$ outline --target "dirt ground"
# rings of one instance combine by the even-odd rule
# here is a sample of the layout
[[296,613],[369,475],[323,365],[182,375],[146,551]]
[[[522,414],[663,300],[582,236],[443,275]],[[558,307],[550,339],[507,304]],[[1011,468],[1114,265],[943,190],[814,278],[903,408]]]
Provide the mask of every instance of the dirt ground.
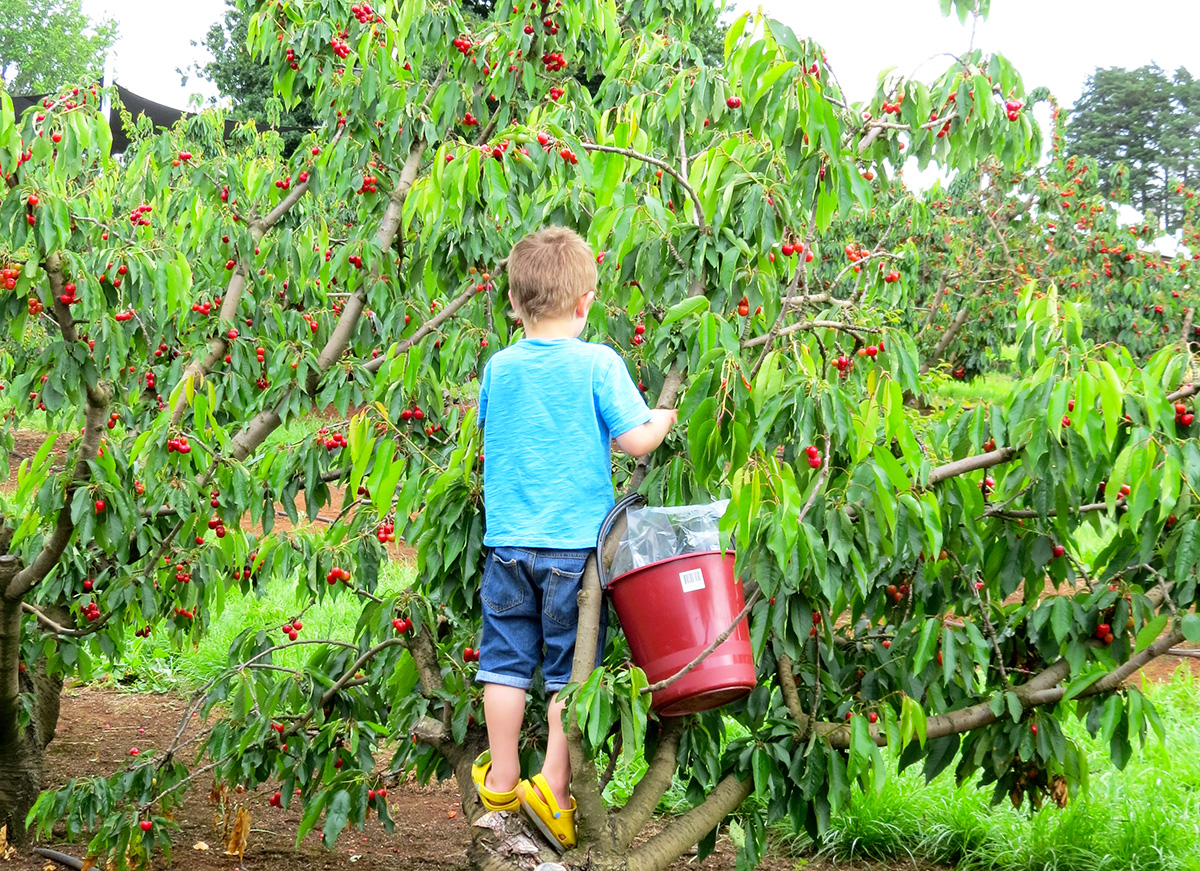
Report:
[[[252,815],[251,835],[243,860],[225,855],[219,834],[213,828],[214,809],[208,802],[210,782],[200,781],[176,816],[180,831],[173,836],[175,847],[171,867],[183,871],[306,871],[340,869],[364,871],[464,871],[470,836],[469,825],[459,814],[457,791],[451,782],[426,789],[412,783],[389,787],[388,803],[397,827],[389,835],[374,820],[361,832],[351,829],[343,832],[332,849],[325,850],[316,832],[295,848],[295,834],[303,814],[297,805],[287,810],[270,808],[266,789],[246,795],[245,805]],[[47,750],[45,787],[59,786],[70,778],[115,772],[128,763],[132,746],[143,752],[170,744],[185,702],[177,695],[133,694],[111,685],[95,684],[65,689],[58,735]],[[735,846],[723,837],[716,853],[701,864],[682,858],[671,871],[695,868],[722,871],[735,868]],[[42,871],[47,860],[27,852],[0,866],[4,871]],[[55,839],[41,845],[80,858],[86,851],[86,841],[70,844]],[[767,871],[794,869],[797,862],[774,858],[760,866]],[[201,843],[208,845],[208,850],[192,847]],[[825,867],[817,864],[808,866],[818,871]]]

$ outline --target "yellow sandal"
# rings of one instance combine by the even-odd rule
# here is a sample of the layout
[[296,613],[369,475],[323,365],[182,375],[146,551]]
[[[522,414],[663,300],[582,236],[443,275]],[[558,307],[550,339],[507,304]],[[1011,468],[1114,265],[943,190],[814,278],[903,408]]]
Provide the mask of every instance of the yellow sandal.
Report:
[[572,797],[569,808],[560,808],[548,783],[542,774],[537,774],[530,780],[523,780],[516,786],[516,793],[521,807],[529,818],[541,831],[546,838],[560,853],[576,846],[576,828],[575,823],[576,803]]
[[484,781],[491,766],[490,750],[478,755],[472,767],[472,778],[475,784],[481,801],[485,808],[490,811],[515,811],[521,806],[515,789],[507,792],[496,792],[487,788]]

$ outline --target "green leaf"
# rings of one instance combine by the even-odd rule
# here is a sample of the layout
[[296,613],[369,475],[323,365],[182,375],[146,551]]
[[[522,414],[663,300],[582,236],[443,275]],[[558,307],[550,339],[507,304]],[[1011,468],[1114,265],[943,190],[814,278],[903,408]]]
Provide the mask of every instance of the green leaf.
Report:
[[1200,616],[1195,613],[1187,613],[1182,617],[1181,628],[1186,640],[1190,642],[1195,642],[1200,641]]
[[1142,651],[1155,641],[1162,633],[1170,618],[1169,615],[1164,613],[1159,615],[1144,626],[1137,636],[1135,648],[1135,653]]
[[674,305],[669,308],[660,325],[665,326],[697,313],[707,310],[709,305],[708,298],[701,296],[696,297],[690,297]]
[[336,792],[329,804],[323,829],[324,837],[324,845],[327,849],[331,849],[338,836],[345,828],[349,819],[351,799],[349,794],[346,790],[342,789]]
[[913,673],[919,674],[934,657],[939,636],[938,630],[941,625],[941,621],[932,618],[926,620],[922,628],[921,634],[917,649],[914,655],[913,666]]

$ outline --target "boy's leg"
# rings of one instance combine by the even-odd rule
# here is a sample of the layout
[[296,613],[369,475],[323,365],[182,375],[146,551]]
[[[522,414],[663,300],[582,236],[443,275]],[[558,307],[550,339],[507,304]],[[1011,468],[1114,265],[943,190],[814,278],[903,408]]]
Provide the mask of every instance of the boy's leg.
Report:
[[526,692],[521,688],[490,683],[484,687],[484,709],[491,753],[491,767],[485,781],[487,788],[495,792],[507,793],[514,789],[520,778],[519,739],[524,716]]
[[[566,702],[559,701],[557,691],[570,682],[578,627],[578,595],[590,549],[571,552],[554,552],[539,559],[539,577],[547,578],[543,599],[542,628],[546,649],[543,667],[547,690],[552,693],[548,716],[548,745],[542,772],[560,807],[569,807],[571,771],[569,753],[561,717]],[[607,604],[602,601],[600,626],[595,663],[599,664],[602,658],[607,626]]]
[[554,794],[555,799],[560,807],[568,807],[570,803],[570,792],[571,770],[569,753],[562,721],[562,713],[565,707],[565,702],[559,701],[557,692],[550,699],[548,719],[548,742],[542,773]]
[[529,550],[513,548],[494,548],[488,556],[482,581],[483,625],[479,669],[475,680],[484,684],[484,708],[491,752],[491,765],[484,782],[485,788],[497,793],[510,793],[520,780],[519,741],[527,693],[537,662],[537,649],[541,634],[539,597],[530,582],[533,556]]

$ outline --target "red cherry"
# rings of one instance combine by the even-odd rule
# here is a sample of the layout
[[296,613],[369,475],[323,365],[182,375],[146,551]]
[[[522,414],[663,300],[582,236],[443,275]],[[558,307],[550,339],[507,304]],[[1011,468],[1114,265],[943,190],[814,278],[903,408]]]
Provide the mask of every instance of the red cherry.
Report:
[[100,499],[95,501],[95,513],[100,514],[105,510],[106,504],[104,500]]
[[869,722],[873,724],[878,721],[878,715],[876,711],[871,711],[868,716]]
[[140,823],[141,830],[144,832],[149,832],[152,827],[152,821],[148,820],[142,820]]

